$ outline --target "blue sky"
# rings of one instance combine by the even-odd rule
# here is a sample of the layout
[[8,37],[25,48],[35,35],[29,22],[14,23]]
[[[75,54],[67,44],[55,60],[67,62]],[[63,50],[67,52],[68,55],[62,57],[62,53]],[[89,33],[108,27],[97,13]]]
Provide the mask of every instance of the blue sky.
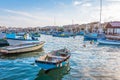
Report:
[[[95,21],[99,21],[99,8],[100,0],[0,0],[0,25],[3,26],[23,27],[32,27],[41,26],[41,27],[49,25],[57,25],[61,26],[63,25],[72,24],[72,19],[74,22],[74,24],[80,24],[87,23]],[[120,8],[119,10],[120,4],[120,0],[103,0],[103,5],[102,20],[103,22],[115,20],[120,20],[120,15],[119,17],[120,12]],[[56,24],[54,24],[54,19],[55,21]]]

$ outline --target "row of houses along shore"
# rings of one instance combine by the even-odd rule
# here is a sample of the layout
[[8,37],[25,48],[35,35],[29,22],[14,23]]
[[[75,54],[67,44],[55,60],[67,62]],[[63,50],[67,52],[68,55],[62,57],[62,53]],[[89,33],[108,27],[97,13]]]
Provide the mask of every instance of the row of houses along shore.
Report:
[[[105,22],[101,24],[98,22],[90,22],[92,23],[82,24],[81,25],[77,24],[66,25],[60,26],[52,26],[38,27],[26,27],[28,28],[18,27],[20,28],[14,27],[0,26],[0,32],[40,32],[44,31],[49,32],[55,31],[68,32],[80,32],[82,30],[92,32],[97,32],[98,30],[98,29],[102,28],[103,32],[107,32],[108,34],[108,31],[111,31],[106,29],[109,23],[112,23],[110,22]],[[111,21],[114,23],[118,22],[116,23],[118,24],[115,24],[120,26],[120,21]]]

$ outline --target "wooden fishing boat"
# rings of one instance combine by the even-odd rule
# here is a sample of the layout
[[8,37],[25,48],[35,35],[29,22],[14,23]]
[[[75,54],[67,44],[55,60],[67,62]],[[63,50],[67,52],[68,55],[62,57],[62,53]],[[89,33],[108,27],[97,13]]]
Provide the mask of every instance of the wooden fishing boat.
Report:
[[39,49],[42,48],[45,42],[42,41],[38,43],[30,43],[17,45],[11,46],[3,47],[0,49],[0,53],[4,54],[8,54],[21,53],[34,51]]
[[16,33],[18,34],[14,33],[8,33],[10,34],[6,34],[7,42],[8,40],[9,45],[17,45],[22,44],[33,43],[40,42],[39,39],[34,37],[35,36],[30,36],[30,34],[26,33],[18,33],[20,34]]
[[98,37],[98,33],[86,33],[84,36],[84,40],[95,40],[96,41]]
[[99,44],[108,45],[119,45],[120,47],[120,41],[114,40],[103,39],[99,39],[97,40]]
[[81,31],[76,34],[78,35],[84,35],[85,33],[85,31],[81,30]]
[[24,44],[35,43],[39,43],[41,41],[37,40],[25,39],[9,39],[11,38],[7,39],[7,40],[10,46],[11,45],[15,45]]
[[65,65],[68,63],[68,59],[70,58],[70,52],[66,49],[59,49],[61,50],[54,51],[47,54],[43,56],[41,56],[36,60],[35,61],[38,66],[43,69],[46,70],[52,69],[64,66]]

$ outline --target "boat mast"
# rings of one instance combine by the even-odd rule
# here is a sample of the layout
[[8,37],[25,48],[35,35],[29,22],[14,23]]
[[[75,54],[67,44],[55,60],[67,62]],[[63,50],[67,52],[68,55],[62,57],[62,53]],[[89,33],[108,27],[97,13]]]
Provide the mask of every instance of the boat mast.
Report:
[[54,26],[56,26],[56,20],[54,15]]
[[99,30],[98,30],[100,34],[103,32],[101,21],[102,19],[101,14],[102,16],[102,0],[100,0],[100,15],[99,26]]
[[100,0],[100,26],[102,29],[101,21],[102,9],[102,0]]
[[74,20],[72,18],[72,26],[74,24]]

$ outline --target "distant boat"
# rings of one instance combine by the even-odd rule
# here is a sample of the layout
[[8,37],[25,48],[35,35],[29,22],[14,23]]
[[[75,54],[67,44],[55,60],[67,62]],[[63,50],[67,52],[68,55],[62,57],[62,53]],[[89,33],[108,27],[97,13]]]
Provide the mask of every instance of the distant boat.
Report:
[[84,36],[84,40],[97,40],[98,36],[98,33],[86,33]]
[[70,58],[70,52],[66,49],[59,49],[61,50],[54,51],[49,53],[45,55],[40,57],[35,61],[38,66],[43,69],[46,70],[52,69],[64,66],[65,65],[68,63],[68,59]]
[[0,46],[7,45],[8,45],[8,43],[6,39],[0,39]]
[[8,45],[8,43],[6,39],[5,38],[5,33],[0,32],[0,46],[4,45]]
[[76,34],[78,35],[84,35],[85,31],[81,30],[81,31]]
[[23,44],[12,46],[3,47],[0,49],[0,53],[4,54],[8,54],[21,53],[29,52],[37,50],[43,47],[43,46],[45,42],[41,41],[40,43],[31,43]]
[[76,35],[72,32],[55,32],[51,35],[54,37],[68,37]]
[[7,34],[6,37],[9,44],[10,45],[16,45],[29,43],[33,43],[40,42],[39,39],[38,39],[34,37],[29,35],[30,34],[24,34],[26,33],[22,34],[21,34],[9,33],[11,34]]
[[30,35],[36,38],[39,38],[41,36],[40,33],[34,32],[36,33],[30,33]]

